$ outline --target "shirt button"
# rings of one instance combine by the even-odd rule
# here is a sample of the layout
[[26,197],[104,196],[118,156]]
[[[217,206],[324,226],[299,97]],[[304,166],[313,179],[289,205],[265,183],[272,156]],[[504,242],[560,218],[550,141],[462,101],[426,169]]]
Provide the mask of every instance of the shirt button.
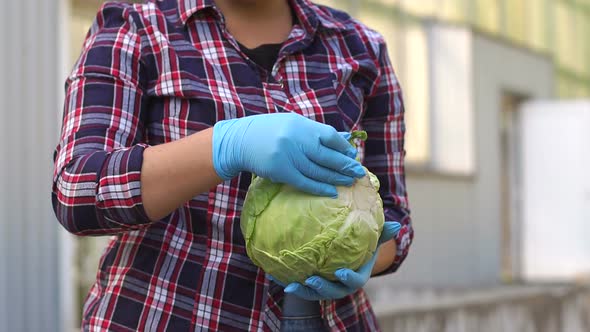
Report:
[[279,79],[278,83],[279,83],[280,88],[283,89],[284,87],[284,83],[283,79]]

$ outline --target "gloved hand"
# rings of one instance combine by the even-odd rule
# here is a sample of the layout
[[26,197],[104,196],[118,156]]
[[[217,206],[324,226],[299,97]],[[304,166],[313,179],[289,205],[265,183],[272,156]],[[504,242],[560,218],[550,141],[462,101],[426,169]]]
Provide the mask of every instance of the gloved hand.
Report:
[[216,123],[213,130],[213,162],[215,170],[222,179],[227,180],[232,178],[242,171],[250,172],[274,182],[288,184],[301,190],[312,194],[333,197],[337,196],[336,185],[351,186],[355,179],[366,175],[364,168],[355,159],[357,151],[347,140],[350,136],[346,133],[339,133],[332,127],[312,120],[294,113],[272,113],[221,121]]
[[299,283],[292,283],[286,286],[273,278],[269,275],[266,276],[271,280],[285,287],[285,293],[291,293],[306,300],[315,301],[333,299],[340,299],[355,292],[366,284],[370,277],[378,255],[378,250],[380,245],[394,238],[398,233],[401,228],[401,224],[397,222],[385,222],[378,244],[378,248],[370,261],[364,265],[356,272],[345,268],[335,271],[335,275],[340,282],[332,282],[318,276],[309,277],[305,282],[305,286]]

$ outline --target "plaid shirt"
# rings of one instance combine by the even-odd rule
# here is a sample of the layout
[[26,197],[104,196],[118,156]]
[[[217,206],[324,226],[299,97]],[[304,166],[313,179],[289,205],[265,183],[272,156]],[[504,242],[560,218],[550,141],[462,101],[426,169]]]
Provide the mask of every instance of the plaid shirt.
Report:
[[[149,222],[142,204],[140,182],[143,150],[147,147],[176,140],[212,126],[219,120],[272,112],[296,112],[344,131],[364,128],[370,138],[359,148],[364,164],[380,179],[386,219],[402,222],[395,262],[384,274],[394,272],[406,257],[413,235],[409,215],[403,167],[404,111],[401,91],[389,60],[382,36],[341,12],[302,0],[290,0],[298,21],[282,49],[271,73],[249,61],[225,29],[223,17],[211,0],[153,0],[143,4],[106,3],[100,10],[84,44],[82,53],[67,81],[62,133],[55,154],[54,184],[52,198],[57,219],[68,231],[78,235],[112,235],[111,240],[101,258],[97,278],[84,304],[83,329],[89,331],[279,330],[281,315],[282,288],[266,279],[263,271],[252,264],[247,256],[239,224],[240,212],[250,179],[250,174],[243,174],[193,198],[159,222]],[[339,301],[322,301],[322,316],[332,330],[379,330],[365,292],[360,291]]]

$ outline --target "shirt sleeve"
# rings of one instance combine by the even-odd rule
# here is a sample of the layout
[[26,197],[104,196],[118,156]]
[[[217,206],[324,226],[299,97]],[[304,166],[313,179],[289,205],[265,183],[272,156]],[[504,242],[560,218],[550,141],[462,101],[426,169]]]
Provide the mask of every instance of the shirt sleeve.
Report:
[[144,150],[147,146],[144,141],[144,128],[141,118],[147,102],[141,87],[140,68],[140,39],[129,13],[130,5],[109,3],[101,7],[85,41],[82,52],[73,70],[67,79],[62,127],[59,142],[54,153],[54,167],[52,197],[53,208],[57,218],[65,229],[77,235],[106,235],[142,227],[150,223],[142,205],[140,178]]
[[366,167],[377,176],[380,182],[380,194],[383,201],[385,218],[386,221],[397,221],[403,225],[396,239],[397,249],[394,263],[380,275],[396,272],[406,257],[414,235],[411,220],[405,181],[405,174],[404,159],[405,155],[404,144],[405,129],[404,114],[404,105],[402,91],[389,58],[386,45],[381,36],[379,36],[376,48],[377,49],[376,58],[378,69],[378,76],[366,100],[364,116],[361,121],[361,125],[368,134],[368,138],[364,144],[364,162]]

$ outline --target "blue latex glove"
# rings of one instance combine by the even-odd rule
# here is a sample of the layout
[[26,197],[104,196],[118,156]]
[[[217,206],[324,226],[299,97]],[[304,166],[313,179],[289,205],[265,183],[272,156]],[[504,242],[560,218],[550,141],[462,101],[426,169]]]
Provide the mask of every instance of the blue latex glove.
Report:
[[357,151],[348,141],[350,134],[337,132],[333,127],[312,120],[294,113],[272,113],[221,121],[216,123],[213,130],[213,162],[215,170],[222,179],[227,180],[236,176],[239,172],[246,171],[278,183],[285,183],[311,194],[333,197],[337,197],[336,185],[351,186],[356,178],[360,178],[366,174],[361,164],[355,159]]
[[[299,283],[292,283],[286,286],[273,278],[268,274],[267,277],[277,283],[285,287],[285,293],[291,293],[306,300],[315,301],[333,299],[339,299],[354,293],[365,285],[371,276],[371,273],[376,261],[378,254],[378,248],[374,255],[370,261],[364,265],[356,272],[349,269],[340,269],[334,272],[340,282],[332,282],[318,276],[309,277],[305,282],[305,286]],[[397,222],[385,222],[381,236],[378,243],[378,247],[382,244],[394,238],[398,233],[401,228],[401,224]]]

